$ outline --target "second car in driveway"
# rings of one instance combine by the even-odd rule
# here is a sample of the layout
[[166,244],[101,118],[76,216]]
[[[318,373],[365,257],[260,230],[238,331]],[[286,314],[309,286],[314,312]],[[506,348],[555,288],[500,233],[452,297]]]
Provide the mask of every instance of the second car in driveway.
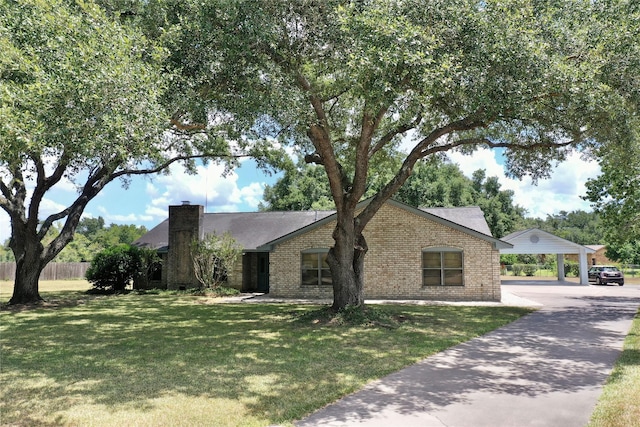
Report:
[[599,285],[609,283],[616,283],[621,286],[625,285],[624,284],[624,275],[617,267],[608,265],[594,265],[589,269],[588,274],[588,280],[591,282],[595,282]]

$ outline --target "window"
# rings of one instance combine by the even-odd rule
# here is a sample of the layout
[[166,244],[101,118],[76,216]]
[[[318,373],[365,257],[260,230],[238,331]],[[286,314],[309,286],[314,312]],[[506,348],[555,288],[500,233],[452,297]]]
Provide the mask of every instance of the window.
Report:
[[463,286],[463,254],[462,250],[452,249],[433,248],[431,249],[423,250],[422,257],[423,281],[423,286]]
[[329,267],[326,261],[328,249],[312,249],[301,252],[301,279],[302,285],[331,285],[332,283]]

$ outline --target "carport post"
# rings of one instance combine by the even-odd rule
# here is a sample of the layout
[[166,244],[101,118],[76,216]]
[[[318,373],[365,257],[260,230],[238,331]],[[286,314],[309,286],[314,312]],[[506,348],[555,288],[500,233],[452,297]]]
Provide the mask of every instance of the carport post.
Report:
[[587,263],[587,259],[586,250],[583,248],[580,249],[579,258],[579,264],[580,280],[580,284],[585,285],[589,285],[588,278]]
[[564,254],[557,254],[557,275],[558,281],[564,281],[565,279],[564,258]]

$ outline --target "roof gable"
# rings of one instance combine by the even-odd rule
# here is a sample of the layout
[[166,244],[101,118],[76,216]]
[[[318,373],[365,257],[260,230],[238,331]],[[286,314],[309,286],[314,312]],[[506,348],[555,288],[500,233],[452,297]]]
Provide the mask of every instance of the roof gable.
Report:
[[[449,208],[432,208],[418,209],[404,203],[391,199],[386,202],[386,203],[405,210],[432,221],[449,227],[489,242],[493,244],[496,249],[512,247],[511,245],[492,236],[481,209],[477,207]],[[295,237],[308,232],[327,223],[336,219],[336,214],[335,213],[322,219],[290,233],[282,236],[258,248],[260,250],[272,250],[274,246],[282,243]],[[372,200],[370,198],[359,203],[356,209],[361,209]]]
[[[220,213],[205,213],[202,226],[204,234],[219,234],[230,233],[246,251],[268,251],[278,244],[314,229],[336,219],[336,211],[269,211],[267,212]],[[387,203],[427,219],[490,242],[498,249],[512,247],[509,243],[492,237],[482,211],[479,207],[441,208],[429,208],[419,209],[394,200],[388,200]],[[168,249],[169,222],[167,218],[139,239],[134,244],[140,246],[153,248],[161,251]],[[368,199],[358,203],[358,209],[362,208],[372,200]]]
[[595,252],[594,250],[567,240],[548,232],[536,228],[532,228],[515,232],[501,238],[500,239],[513,245],[513,248],[506,248],[500,252],[506,254],[570,254],[591,253]]

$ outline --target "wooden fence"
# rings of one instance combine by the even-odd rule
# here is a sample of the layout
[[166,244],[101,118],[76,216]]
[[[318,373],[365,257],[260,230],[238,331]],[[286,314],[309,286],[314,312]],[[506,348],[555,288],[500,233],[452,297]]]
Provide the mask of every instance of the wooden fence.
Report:
[[[81,279],[85,277],[85,274],[90,265],[90,262],[73,262],[69,263],[61,262],[51,262],[45,267],[40,276],[40,280],[56,280]],[[16,264],[11,262],[0,263],[0,280],[15,280]]]

